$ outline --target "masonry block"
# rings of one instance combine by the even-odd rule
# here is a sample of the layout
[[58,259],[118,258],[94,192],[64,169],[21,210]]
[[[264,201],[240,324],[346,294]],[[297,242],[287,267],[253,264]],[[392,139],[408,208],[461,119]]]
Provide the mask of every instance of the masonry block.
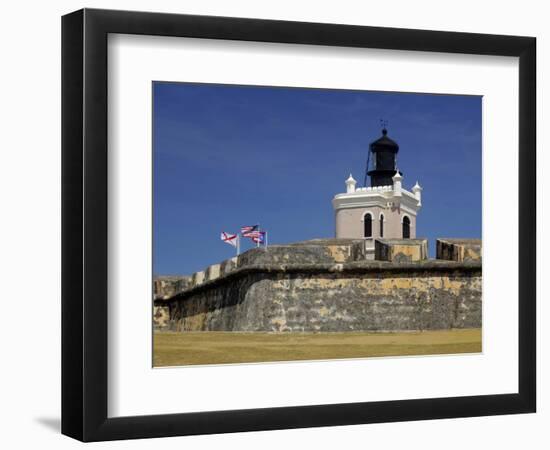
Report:
[[375,259],[379,261],[387,261],[400,263],[405,262],[421,261],[427,259],[428,251],[428,243],[427,239],[375,239]]
[[482,261],[482,243],[480,239],[467,239],[445,238],[441,238],[436,240],[436,258],[438,259],[455,261],[459,262],[476,261]]
[[208,267],[205,272],[205,281],[210,281],[219,278],[220,274],[220,264],[215,264]]
[[224,276],[237,269],[238,257],[233,257],[233,258],[226,260],[221,263],[220,264],[220,276]]
[[204,271],[200,271],[195,273],[192,275],[192,286],[196,286],[203,283],[205,279],[205,273]]

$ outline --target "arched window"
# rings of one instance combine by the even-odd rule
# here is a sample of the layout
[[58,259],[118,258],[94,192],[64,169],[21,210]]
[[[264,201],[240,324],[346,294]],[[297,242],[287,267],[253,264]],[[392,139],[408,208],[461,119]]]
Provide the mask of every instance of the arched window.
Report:
[[370,213],[366,213],[364,217],[364,238],[368,238],[372,237],[372,217]]
[[380,237],[383,238],[384,236],[384,216],[382,213],[380,216]]
[[403,239],[410,239],[410,220],[406,215],[405,217],[404,215],[402,224],[403,232]]

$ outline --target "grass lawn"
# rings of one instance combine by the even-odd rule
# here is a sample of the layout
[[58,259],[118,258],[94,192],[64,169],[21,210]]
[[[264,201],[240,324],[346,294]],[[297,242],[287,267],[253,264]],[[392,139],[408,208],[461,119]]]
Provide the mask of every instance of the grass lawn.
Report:
[[171,366],[256,362],[377,357],[382,356],[481,353],[481,329],[457,329],[416,332],[382,333],[355,332],[333,333],[253,333],[227,332],[154,332],[154,367]]

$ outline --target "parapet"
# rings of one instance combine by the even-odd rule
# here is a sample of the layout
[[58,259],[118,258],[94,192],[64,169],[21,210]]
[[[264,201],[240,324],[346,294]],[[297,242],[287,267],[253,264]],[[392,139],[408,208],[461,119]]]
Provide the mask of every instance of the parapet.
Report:
[[482,241],[479,239],[467,239],[445,238],[441,238],[436,240],[436,258],[439,259],[461,262],[476,261],[482,261]]
[[[187,277],[157,277],[154,281],[154,299],[160,302],[208,286],[245,273],[309,273],[325,272],[329,273],[345,271],[350,272],[390,272],[415,270],[419,268],[440,270],[449,265],[467,263],[481,263],[481,241],[474,239],[437,239],[437,260],[428,259],[428,239],[375,239],[375,260],[368,260],[366,253],[365,240],[361,239],[316,239],[281,245],[273,245],[267,248],[253,248],[238,256],[210,266]],[[477,269],[479,264],[473,264]]]
[[428,255],[428,243],[427,239],[375,239],[375,259],[379,261],[387,261],[399,263],[421,261],[427,259]]
[[364,240],[348,239],[316,239],[287,244],[269,246],[267,249],[261,248],[253,249],[239,255],[237,265],[240,267],[256,264],[329,264],[350,262],[361,258],[364,254]]

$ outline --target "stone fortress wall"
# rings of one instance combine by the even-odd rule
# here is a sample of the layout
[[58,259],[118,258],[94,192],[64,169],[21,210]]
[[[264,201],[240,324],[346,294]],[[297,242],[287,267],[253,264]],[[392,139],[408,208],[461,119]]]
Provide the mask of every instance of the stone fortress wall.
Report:
[[322,239],[253,249],[187,277],[157,277],[154,281],[154,327],[159,330],[183,331],[302,332],[419,330],[480,327],[482,320],[482,287],[481,240],[448,239],[437,241],[437,259],[427,259],[427,243],[426,239],[392,240],[376,239],[376,260],[366,260],[364,240],[344,239]]

